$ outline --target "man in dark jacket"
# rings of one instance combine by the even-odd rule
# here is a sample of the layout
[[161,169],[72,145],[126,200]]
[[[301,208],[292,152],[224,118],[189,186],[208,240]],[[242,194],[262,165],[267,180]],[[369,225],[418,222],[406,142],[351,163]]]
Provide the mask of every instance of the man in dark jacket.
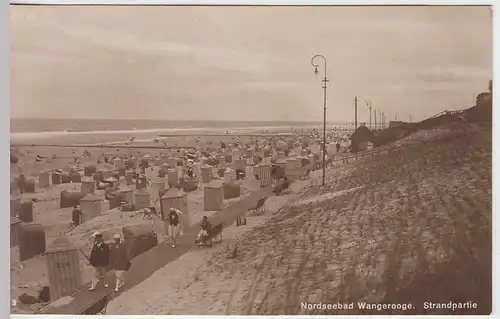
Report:
[[125,274],[128,269],[130,265],[130,256],[128,251],[125,245],[121,240],[121,234],[114,234],[114,242],[111,246],[110,251],[110,268],[114,270],[116,279],[115,293],[124,285]]
[[103,242],[102,234],[96,231],[93,236],[95,240],[94,244],[92,248],[89,260],[92,267],[94,268],[93,273],[93,277],[91,287],[88,289],[92,291],[95,290],[97,285],[101,278],[103,278],[104,287],[108,288],[107,277],[107,269],[109,265],[110,254],[110,250],[106,243]]

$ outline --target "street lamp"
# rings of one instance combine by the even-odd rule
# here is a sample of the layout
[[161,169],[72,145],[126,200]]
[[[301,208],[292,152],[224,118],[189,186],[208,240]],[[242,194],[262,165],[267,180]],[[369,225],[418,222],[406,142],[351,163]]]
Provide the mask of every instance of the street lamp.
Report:
[[327,62],[326,58],[322,55],[316,55],[311,58],[311,63],[314,68],[314,72],[317,76],[318,72],[318,68],[319,64],[315,64],[314,60],[319,57],[323,59],[324,63],[324,76],[323,81],[322,79],[323,84],[322,88],[324,89],[324,110],[323,133],[323,169],[322,186],[326,185],[325,184],[325,176],[326,154],[326,116],[327,94],[327,84],[329,80],[327,78]]

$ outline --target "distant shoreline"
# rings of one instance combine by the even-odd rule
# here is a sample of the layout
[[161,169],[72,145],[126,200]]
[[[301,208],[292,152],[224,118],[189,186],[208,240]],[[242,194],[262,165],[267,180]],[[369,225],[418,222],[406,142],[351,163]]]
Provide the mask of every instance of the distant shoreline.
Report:
[[[142,131],[147,132],[159,131],[196,130],[232,129],[251,128],[255,129],[278,128],[290,131],[294,128],[323,126],[322,122],[312,122],[306,121],[302,122],[274,121],[202,121],[198,120],[188,121],[181,121],[128,119],[40,119],[18,118],[11,118],[10,125],[11,135],[43,133],[44,134],[85,133],[91,132],[93,134],[106,133],[104,134],[123,133],[131,131]],[[344,126],[349,125],[349,123],[327,123],[327,126]]]
[[[11,132],[10,137],[10,145],[18,145],[22,144],[29,145],[35,144],[42,145],[56,145],[97,144],[109,144],[113,143],[122,144],[129,142],[133,138],[136,142],[141,141],[151,141],[156,138],[162,138],[190,136],[206,136],[210,135],[214,138],[229,135],[249,136],[261,133],[271,134],[284,133],[291,133],[303,130],[307,130],[321,127],[316,125],[286,126],[288,125],[279,126],[275,125],[271,126],[217,127],[187,127],[153,128],[149,127],[138,129],[113,129],[103,130],[97,125],[94,127],[89,127],[84,131],[53,130],[49,131],[25,132]],[[130,126],[136,124],[136,122],[129,122]]]

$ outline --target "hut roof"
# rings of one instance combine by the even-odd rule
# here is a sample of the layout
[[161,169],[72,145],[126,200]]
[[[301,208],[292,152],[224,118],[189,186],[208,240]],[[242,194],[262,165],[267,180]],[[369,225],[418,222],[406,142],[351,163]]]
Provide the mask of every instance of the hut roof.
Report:
[[206,188],[219,188],[223,186],[223,182],[219,180],[213,180],[209,182],[205,187]]
[[364,141],[369,141],[373,142],[375,140],[375,136],[371,130],[367,127],[365,125],[362,125],[350,136],[350,140],[353,141],[359,142]]
[[154,178],[151,181],[152,184],[163,184],[161,183],[165,184],[166,182],[167,181],[163,178],[158,177]]
[[117,190],[121,193],[126,193],[134,190],[133,189],[133,188],[129,186],[123,186],[125,187],[121,187]]
[[137,190],[135,193],[135,195],[142,196],[149,196],[149,192],[148,192],[145,190]]
[[80,201],[96,201],[100,200],[100,198],[94,194],[92,193],[90,193],[88,194],[81,199]]
[[62,236],[56,238],[49,248],[46,250],[45,254],[49,253],[66,251],[75,250],[76,250],[76,247],[70,243],[70,242],[66,237]]
[[167,198],[178,198],[186,195],[187,194],[183,191],[176,188],[171,188],[164,194],[166,195],[162,196],[162,199]]

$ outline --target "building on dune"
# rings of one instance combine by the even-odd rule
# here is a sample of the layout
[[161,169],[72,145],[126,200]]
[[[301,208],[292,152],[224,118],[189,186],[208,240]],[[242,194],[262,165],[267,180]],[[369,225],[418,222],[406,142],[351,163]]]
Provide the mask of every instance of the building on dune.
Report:
[[351,152],[355,153],[359,151],[362,151],[370,149],[374,147],[376,141],[376,137],[372,131],[365,125],[361,125],[350,137],[351,143]]

